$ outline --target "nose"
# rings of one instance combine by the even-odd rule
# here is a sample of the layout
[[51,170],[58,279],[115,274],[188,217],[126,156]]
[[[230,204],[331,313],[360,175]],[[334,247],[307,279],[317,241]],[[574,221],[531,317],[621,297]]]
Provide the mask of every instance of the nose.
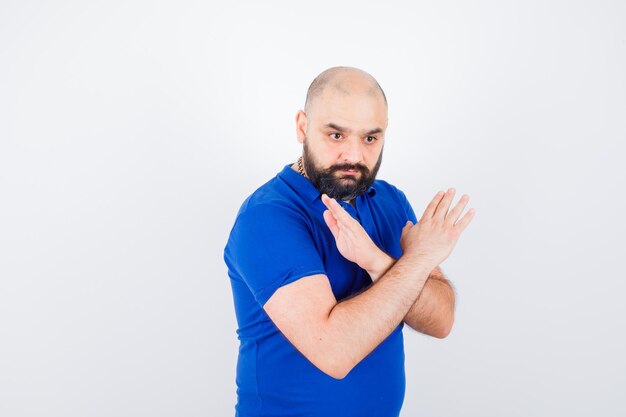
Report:
[[362,146],[358,138],[354,137],[349,137],[344,143],[344,144],[340,158],[342,162],[352,164],[363,163],[363,155]]

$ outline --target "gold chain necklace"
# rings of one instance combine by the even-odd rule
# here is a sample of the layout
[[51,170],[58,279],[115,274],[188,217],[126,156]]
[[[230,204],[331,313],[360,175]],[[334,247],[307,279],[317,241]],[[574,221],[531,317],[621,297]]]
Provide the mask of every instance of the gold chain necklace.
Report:
[[303,177],[307,178],[307,177],[304,171],[302,164],[302,156],[298,158],[297,164],[299,172]]

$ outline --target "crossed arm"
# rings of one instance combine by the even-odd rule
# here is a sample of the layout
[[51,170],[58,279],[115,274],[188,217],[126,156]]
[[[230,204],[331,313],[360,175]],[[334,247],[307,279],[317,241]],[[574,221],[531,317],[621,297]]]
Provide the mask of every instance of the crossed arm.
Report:
[[445,338],[450,332],[454,322],[455,296],[452,286],[437,267],[429,276],[418,298],[404,318],[405,323],[415,330],[428,335],[439,338]]
[[338,249],[343,256],[356,263],[368,272],[374,283],[361,293],[339,302],[335,299],[327,277],[321,274],[305,277],[279,288],[263,306],[267,314],[286,337],[309,361],[329,376],[341,379],[391,333],[403,320],[413,329],[444,338],[452,324],[454,304],[453,291],[437,267],[450,253],[460,234],[471,220],[473,209],[459,220],[468,198],[464,196],[456,206],[448,212],[454,193],[452,189],[447,193],[438,193],[428,206],[417,227],[408,222],[402,230],[401,245],[404,254],[397,260],[389,257],[374,244],[360,225],[345,212],[337,202],[324,196],[323,200],[329,209],[324,214],[324,218],[335,238]]
[[[455,296],[452,286],[443,274],[440,268],[436,267],[429,275],[417,299],[413,304],[403,320],[408,325],[413,329],[419,332],[438,338],[445,338],[450,332],[452,328],[454,320]],[[379,255],[380,259],[376,268],[369,271],[371,278],[375,282],[387,271],[395,264],[396,260],[380,251]]]

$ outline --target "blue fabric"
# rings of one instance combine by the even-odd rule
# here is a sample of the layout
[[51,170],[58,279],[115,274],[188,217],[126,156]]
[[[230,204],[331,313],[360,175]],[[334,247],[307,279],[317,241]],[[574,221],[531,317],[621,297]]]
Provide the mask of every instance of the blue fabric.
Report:
[[[333,236],[323,220],[324,207],[319,192],[310,181],[288,166],[246,199],[239,211],[224,252],[233,294],[240,344],[236,376],[238,401],[235,408],[237,417],[277,416],[370,417],[390,417],[399,415],[405,392],[404,353],[402,323],[343,379],[337,380],[325,374],[308,361],[284,336],[273,323],[262,307],[277,289],[300,278],[317,274],[326,274],[338,302],[359,292],[372,283],[368,274],[356,264],[347,260],[338,252]],[[371,188],[356,200],[356,208],[349,204],[340,202],[352,217],[358,220],[379,247],[396,259],[401,255],[400,241],[401,231],[407,220],[416,221],[415,215],[403,192],[385,181],[376,180]]]

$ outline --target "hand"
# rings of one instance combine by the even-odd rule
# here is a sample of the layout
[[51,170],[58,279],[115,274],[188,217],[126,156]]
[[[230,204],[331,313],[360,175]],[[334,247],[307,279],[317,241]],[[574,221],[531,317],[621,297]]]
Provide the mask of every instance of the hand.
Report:
[[451,188],[445,193],[440,191],[429,204],[419,222],[415,225],[408,221],[403,229],[400,243],[404,254],[414,254],[426,261],[428,266],[436,267],[448,257],[462,233],[471,221],[475,213],[474,209],[469,209],[459,221],[459,218],[470,198],[464,194],[453,209],[448,212],[455,193],[455,189]]
[[394,260],[386,254],[372,241],[370,237],[360,224],[353,217],[349,215],[337,201],[323,194],[322,201],[328,209],[323,214],[324,219],[335,239],[338,250],[345,258],[355,263],[367,271],[374,282],[390,267]]

